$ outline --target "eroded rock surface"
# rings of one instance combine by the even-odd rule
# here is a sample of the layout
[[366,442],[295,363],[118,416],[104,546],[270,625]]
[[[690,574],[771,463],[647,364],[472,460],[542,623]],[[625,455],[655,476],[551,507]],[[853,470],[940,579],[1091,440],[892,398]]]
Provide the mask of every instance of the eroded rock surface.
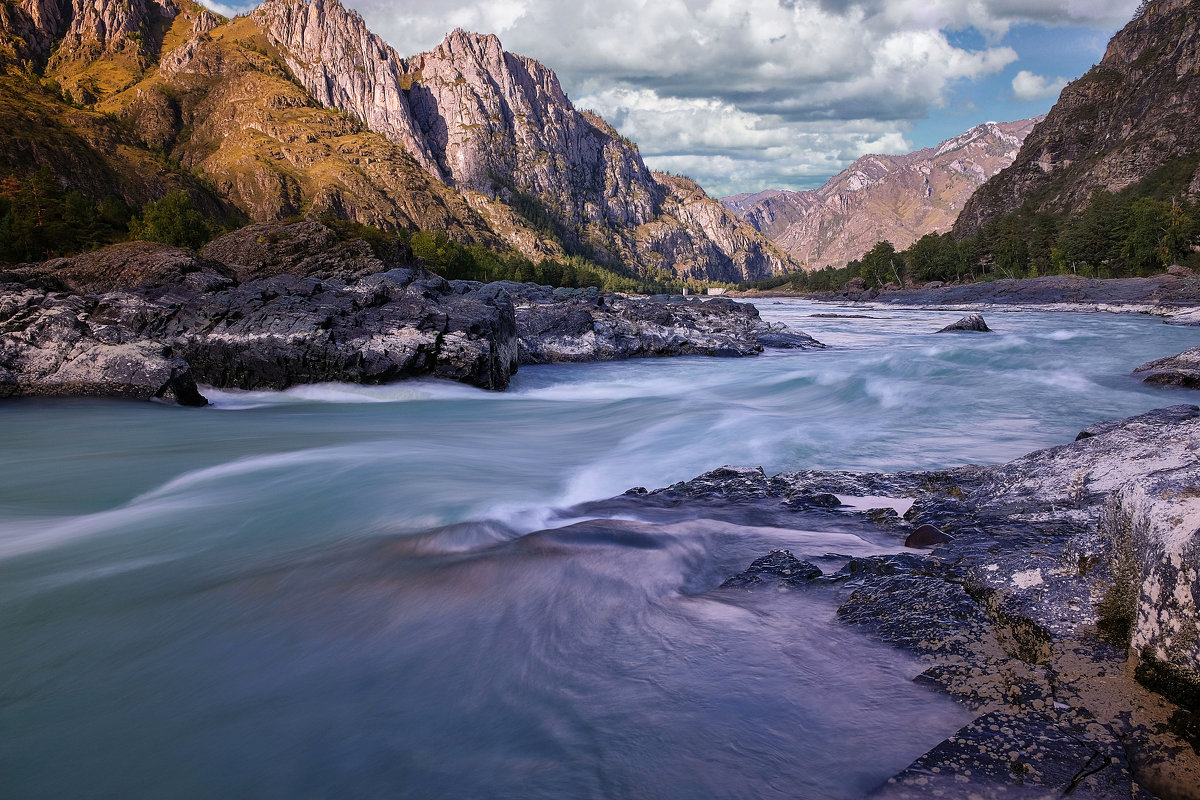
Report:
[[1193,347],[1177,355],[1149,362],[1136,368],[1132,374],[1140,377],[1147,383],[1176,386],[1196,389],[1200,389],[1200,347]]
[[[1191,798],[1200,796],[1200,728],[1196,713],[1200,696],[1196,602],[1200,583],[1200,407],[1174,406],[1128,419],[1089,426],[1074,443],[1035,452],[1006,465],[889,474],[806,471],[769,476],[757,469],[726,467],[657,491],[628,492],[619,502],[635,507],[685,507],[735,515],[758,524],[784,525],[798,512],[847,513],[819,500],[836,494],[914,499],[904,517],[877,522],[880,532],[898,543],[925,524],[951,537],[928,552],[853,558],[838,571],[805,584],[804,591],[836,591],[842,599],[837,618],[912,654],[921,664],[917,681],[944,691],[980,716],[879,789],[877,797],[1050,797]],[[737,579],[763,572],[762,558]]]
[[784,590],[797,587],[821,577],[822,573],[819,567],[797,558],[788,550],[776,550],[756,560],[746,570],[726,580],[720,588],[729,588],[752,589],[770,587]]
[[204,404],[196,383],[222,388],[283,389],[296,384],[333,381],[377,384],[420,375],[455,380],[488,389],[504,389],[520,364],[682,355],[748,356],[761,351],[760,336],[784,337],[803,346],[822,346],[802,333],[764,324],[753,306],[722,299],[628,298],[593,290],[557,290],[528,284],[449,281],[429,273],[399,245],[380,250],[359,239],[346,240],[321,223],[308,221],[286,225],[254,225],[213,241],[201,254],[162,245],[134,242],[78,257],[19,267],[0,274],[0,396],[109,396]]
[[734,357],[751,355],[785,340],[792,348],[820,348],[825,346],[805,334],[762,322],[755,307],[721,298],[704,301],[680,296],[645,298],[631,298],[590,290],[554,289],[527,284],[502,283],[513,297],[520,340],[520,364],[534,364],[610,360],[654,356],[698,355]]

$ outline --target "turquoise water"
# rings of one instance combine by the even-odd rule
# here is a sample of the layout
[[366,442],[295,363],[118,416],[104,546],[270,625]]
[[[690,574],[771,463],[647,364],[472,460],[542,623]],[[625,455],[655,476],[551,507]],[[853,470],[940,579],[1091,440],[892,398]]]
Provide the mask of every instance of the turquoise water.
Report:
[[[660,487],[721,465],[885,470],[1001,462],[1067,440],[1088,423],[1197,399],[1185,390],[1149,389],[1127,375],[1134,365],[1196,345],[1200,332],[1137,316],[1021,313],[987,315],[995,334],[931,334],[960,313],[843,310],[795,301],[763,302],[763,317],[786,321],[832,346],[821,352],[771,352],[754,359],[681,359],[523,368],[503,395],[432,381],[378,387],[320,386],[279,393],[207,392],[217,405],[201,410],[100,401],[19,401],[0,405],[0,769],[6,797],[242,796],[537,797],[860,796],[964,722],[960,708],[908,683],[918,669],[904,657],[831,624],[837,597],[827,590],[752,597],[711,591],[725,577],[776,545],[804,554],[886,552],[897,547],[849,521],[799,517],[789,529],[746,528],[700,520],[586,521],[560,510],[637,486]],[[878,319],[818,319],[809,315],[839,311]]]

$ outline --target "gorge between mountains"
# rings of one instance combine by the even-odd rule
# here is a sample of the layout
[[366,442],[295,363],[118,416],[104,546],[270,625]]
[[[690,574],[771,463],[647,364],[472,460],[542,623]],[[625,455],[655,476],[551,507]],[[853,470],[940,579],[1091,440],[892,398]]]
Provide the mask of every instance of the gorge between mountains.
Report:
[[[1117,280],[1093,276],[1133,260],[1125,227],[1093,273],[920,285],[895,261],[893,282],[856,279],[811,297],[729,289],[859,255],[882,230],[901,248],[961,226],[990,231],[1074,212],[1099,182],[1130,209],[1129,188],[1197,187],[1167,201],[1182,231],[1199,190],[1184,112],[1200,83],[1196,3],[1168,0],[1143,10],[1045,118],[982,126],[910,156],[865,156],[820,190],[711,197],[691,179],[650,170],[635,145],[597,114],[575,108],[549,66],[505,50],[496,36],[455,30],[429,52],[403,57],[336,0],[272,0],[229,20],[186,0],[21,0],[0,5],[0,284],[0,795],[7,797],[791,798],[1200,799],[1200,277],[1183,263]],[[71,224],[94,237],[86,247],[54,249]],[[1148,134],[1157,108],[1176,130]]]

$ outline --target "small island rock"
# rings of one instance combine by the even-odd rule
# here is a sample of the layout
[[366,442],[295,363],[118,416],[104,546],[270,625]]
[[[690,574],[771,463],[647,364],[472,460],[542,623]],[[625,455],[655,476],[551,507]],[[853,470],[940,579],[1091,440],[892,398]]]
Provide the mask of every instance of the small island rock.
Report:
[[954,323],[945,327],[938,331],[939,333],[957,331],[986,332],[992,331],[987,325],[982,315],[978,313],[974,313],[966,316]]

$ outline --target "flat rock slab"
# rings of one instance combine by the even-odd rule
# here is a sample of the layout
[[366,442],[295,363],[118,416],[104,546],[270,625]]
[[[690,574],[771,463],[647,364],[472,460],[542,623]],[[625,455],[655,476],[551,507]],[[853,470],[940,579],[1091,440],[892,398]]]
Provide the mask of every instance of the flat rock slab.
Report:
[[1110,800],[1153,797],[1135,785],[1120,744],[1109,729],[1098,723],[1081,724],[1048,714],[1015,714],[999,711],[982,715],[912,763],[871,796],[876,800],[913,800],[929,798],[1056,798],[1065,797]]

